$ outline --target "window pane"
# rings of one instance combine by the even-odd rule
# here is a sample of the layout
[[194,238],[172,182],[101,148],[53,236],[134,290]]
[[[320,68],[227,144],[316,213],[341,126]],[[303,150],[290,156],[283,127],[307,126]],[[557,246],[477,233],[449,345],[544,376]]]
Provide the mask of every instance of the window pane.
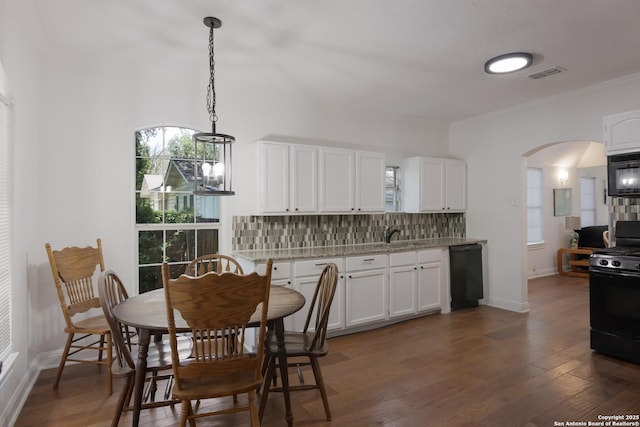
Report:
[[182,229],[178,230],[166,230],[166,236],[167,240],[165,249],[167,262],[177,262],[184,261],[188,262],[195,258],[195,230],[186,230]]
[[195,219],[197,223],[219,222],[220,218],[220,196],[195,196]]
[[197,230],[197,252],[196,256],[218,253],[218,229],[209,229],[205,230]]
[[150,291],[156,289],[162,288],[161,266],[148,266],[144,267],[140,267],[138,276],[139,284],[139,292],[142,293]]
[[158,264],[163,262],[163,230],[155,230],[153,231],[140,231],[138,234],[138,262],[140,265],[149,264]]

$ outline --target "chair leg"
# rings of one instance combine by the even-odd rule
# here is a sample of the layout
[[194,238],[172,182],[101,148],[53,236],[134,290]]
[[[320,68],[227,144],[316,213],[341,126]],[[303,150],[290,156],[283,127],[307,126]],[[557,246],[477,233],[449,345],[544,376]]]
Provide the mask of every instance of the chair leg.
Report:
[[327,396],[325,386],[322,375],[319,363],[317,357],[310,357],[310,360],[314,375],[316,383],[319,387],[325,411],[326,415],[328,421],[331,421],[331,415]]
[[112,337],[109,332],[106,337],[107,341],[107,372],[109,388],[109,395],[113,394],[113,377],[111,368],[113,360],[113,344]]
[[68,333],[67,339],[63,353],[61,357],[55,381],[53,387],[55,389],[57,389],[59,384],[64,367],[70,350],[74,335],[74,333]]
[[128,403],[133,389],[134,379],[133,375],[128,375],[126,378],[125,385],[121,393],[116,407],[116,411],[113,418],[111,426],[113,427],[117,427],[122,413],[124,408]]
[[273,375],[275,375],[276,367],[275,358],[269,357],[269,362],[267,367],[266,376],[263,377],[263,386],[260,404],[259,411],[259,419],[262,419],[268,396],[271,385],[271,380]]
[[182,427],[186,427],[186,421],[188,416],[190,412],[190,401],[188,400],[182,400],[181,407],[181,409],[179,421],[179,426]]
[[251,427],[259,427],[261,423],[260,418],[257,407],[256,396],[256,392],[254,388],[248,392],[249,407],[250,413]]

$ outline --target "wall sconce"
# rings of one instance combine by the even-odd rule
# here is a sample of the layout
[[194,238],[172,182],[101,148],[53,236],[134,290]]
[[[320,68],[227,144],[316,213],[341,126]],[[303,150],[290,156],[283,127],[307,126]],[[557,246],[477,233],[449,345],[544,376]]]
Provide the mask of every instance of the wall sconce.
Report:
[[568,183],[569,175],[568,171],[566,170],[562,170],[558,173],[558,177],[560,185],[565,185]]

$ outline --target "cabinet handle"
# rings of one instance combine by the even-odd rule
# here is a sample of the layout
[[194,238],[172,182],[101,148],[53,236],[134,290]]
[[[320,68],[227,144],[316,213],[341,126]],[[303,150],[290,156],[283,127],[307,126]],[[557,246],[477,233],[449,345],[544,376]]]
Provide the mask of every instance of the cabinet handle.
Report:
[[417,270],[417,267],[414,267],[414,270]]
[[284,210],[288,212],[289,210],[289,208],[287,208]]
[[364,259],[363,262],[368,262],[375,261],[375,258],[370,258],[372,259]]
[[274,271],[278,269],[275,265],[273,268]]
[[327,265],[327,263],[316,263],[315,266],[323,266]]
[[351,211],[354,211],[354,208],[351,208]]
[[361,208],[358,208],[358,211],[361,211]]
[[295,211],[298,211],[298,208],[295,208]]

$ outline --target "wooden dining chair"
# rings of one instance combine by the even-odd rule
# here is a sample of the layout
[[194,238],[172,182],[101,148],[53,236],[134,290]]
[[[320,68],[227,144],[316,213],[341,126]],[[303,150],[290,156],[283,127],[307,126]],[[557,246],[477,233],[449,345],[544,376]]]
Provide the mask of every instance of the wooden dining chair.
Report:
[[[262,383],[261,367],[266,329],[272,261],[268,260],[268,271],[264,276],[256,273],[240,275],[229,272],[218,273],[210,272],[198,277],[183,275],[176,279],[171,279],[168,263],[163,263],[162,269],[167,311],[169,337],[171,343],[174,378],[173,396],[182,401],[180,426],[184,427],[187,421],[211,415],[249,411],[252,426],[260,426],[256,397],[256,391]],[[248,404],[239,403],[234,398],[232,406],[203,413],[194,412],[190,401],[238,395],[247,394]],[[175,350],[177,339],[175,312],[179,313],[190,328],[190,336],[194,343],[194,350],[190,358],[181,358]],[[255,323],[259,324],[257,331],[256,352],[249,352],[246,347],[251,343],[245,342],[246,330]],[[252,319],[255,312],[258,317]]]
[[184,274],[191,276],[200,276],[208,272],[215,272],[219,273],[226,272],[230,272],[238,274],[244,274],[241,266],[236,259],[226,255],[218,254],[207,254],[198,257],[189,263],[186,268]]
[[[117,427],[122,413],[133,409],[130,404],[135,384],[136,365],[131,352],[138,350],[131,343],[131,332],[114,317],[113,307],[128,298],[126,290],[121,280],[113,270],[107,270],[99,274],[98,285],[99,297],[104,314],[112,334],[116,355],[111,368],[114,377],[124,379],[124,384],[112,420],[112,427]],[[145,380],[149,382],[148,388],[151,401],[143,403],[141,409],[145,409],[171,405],[175,405],[180,400],[170,398],[170,393],[166,392],[164,396],[164,400],[156,401],[154,395],[157,381],[166,380],[169,387],[172,379],[171,351],[168,341],[151,341],[148,352],[146,372],[152,374]],[[179,341],[178,350],[184,357],[191,354],[191,342],[189,338],[181,337]]]
[[[109,395],[113,390],[111,371],[112,357],[112,340],[109,326],[102,312],[90,317],[82,317],[82,313],[101,308],[99,298],[95,295],[93,278],[98,267],[100,272],[105,271],[101,240],[97,238],[97,247],[69,247],[59,250],[53,250],[49,242],[45,245],[62,312],[65,322],[65,333],[67,333],[67,340],[62,354],[53,388],[57,390],[66,362],[74,362],[89,363],[107,366]],[[80,352],[89,350],[98,351],[97,360],[73,356]],[[107,357],[102,358],[105,352]]]
[[[336,264],[328,263],[321,273],[313,296],[302,332],[285,331],[284,341],[287,358],[287,368],[296,367],[300,383],[296,385],[289,384],[289,391],[295,391],[319,389],[323,403],[327,420],[331,420],[330,408],[318,359],[328,354],[328,343],[326,339],[327,328],[331,306],[337,285],[338,277],[338,269]],[[265,358],[263,371],[266,371],[264,378],[259,414],[262,417],[270,391],[283,391],[282,387],[277,387],[278,357],[278,345],[274,331],[269,331],[266,336],[265,349]],[[305,384],[300,367],[311,366],[316,384]],[[300,361],[289,362],[290,358],[304,359]]]

